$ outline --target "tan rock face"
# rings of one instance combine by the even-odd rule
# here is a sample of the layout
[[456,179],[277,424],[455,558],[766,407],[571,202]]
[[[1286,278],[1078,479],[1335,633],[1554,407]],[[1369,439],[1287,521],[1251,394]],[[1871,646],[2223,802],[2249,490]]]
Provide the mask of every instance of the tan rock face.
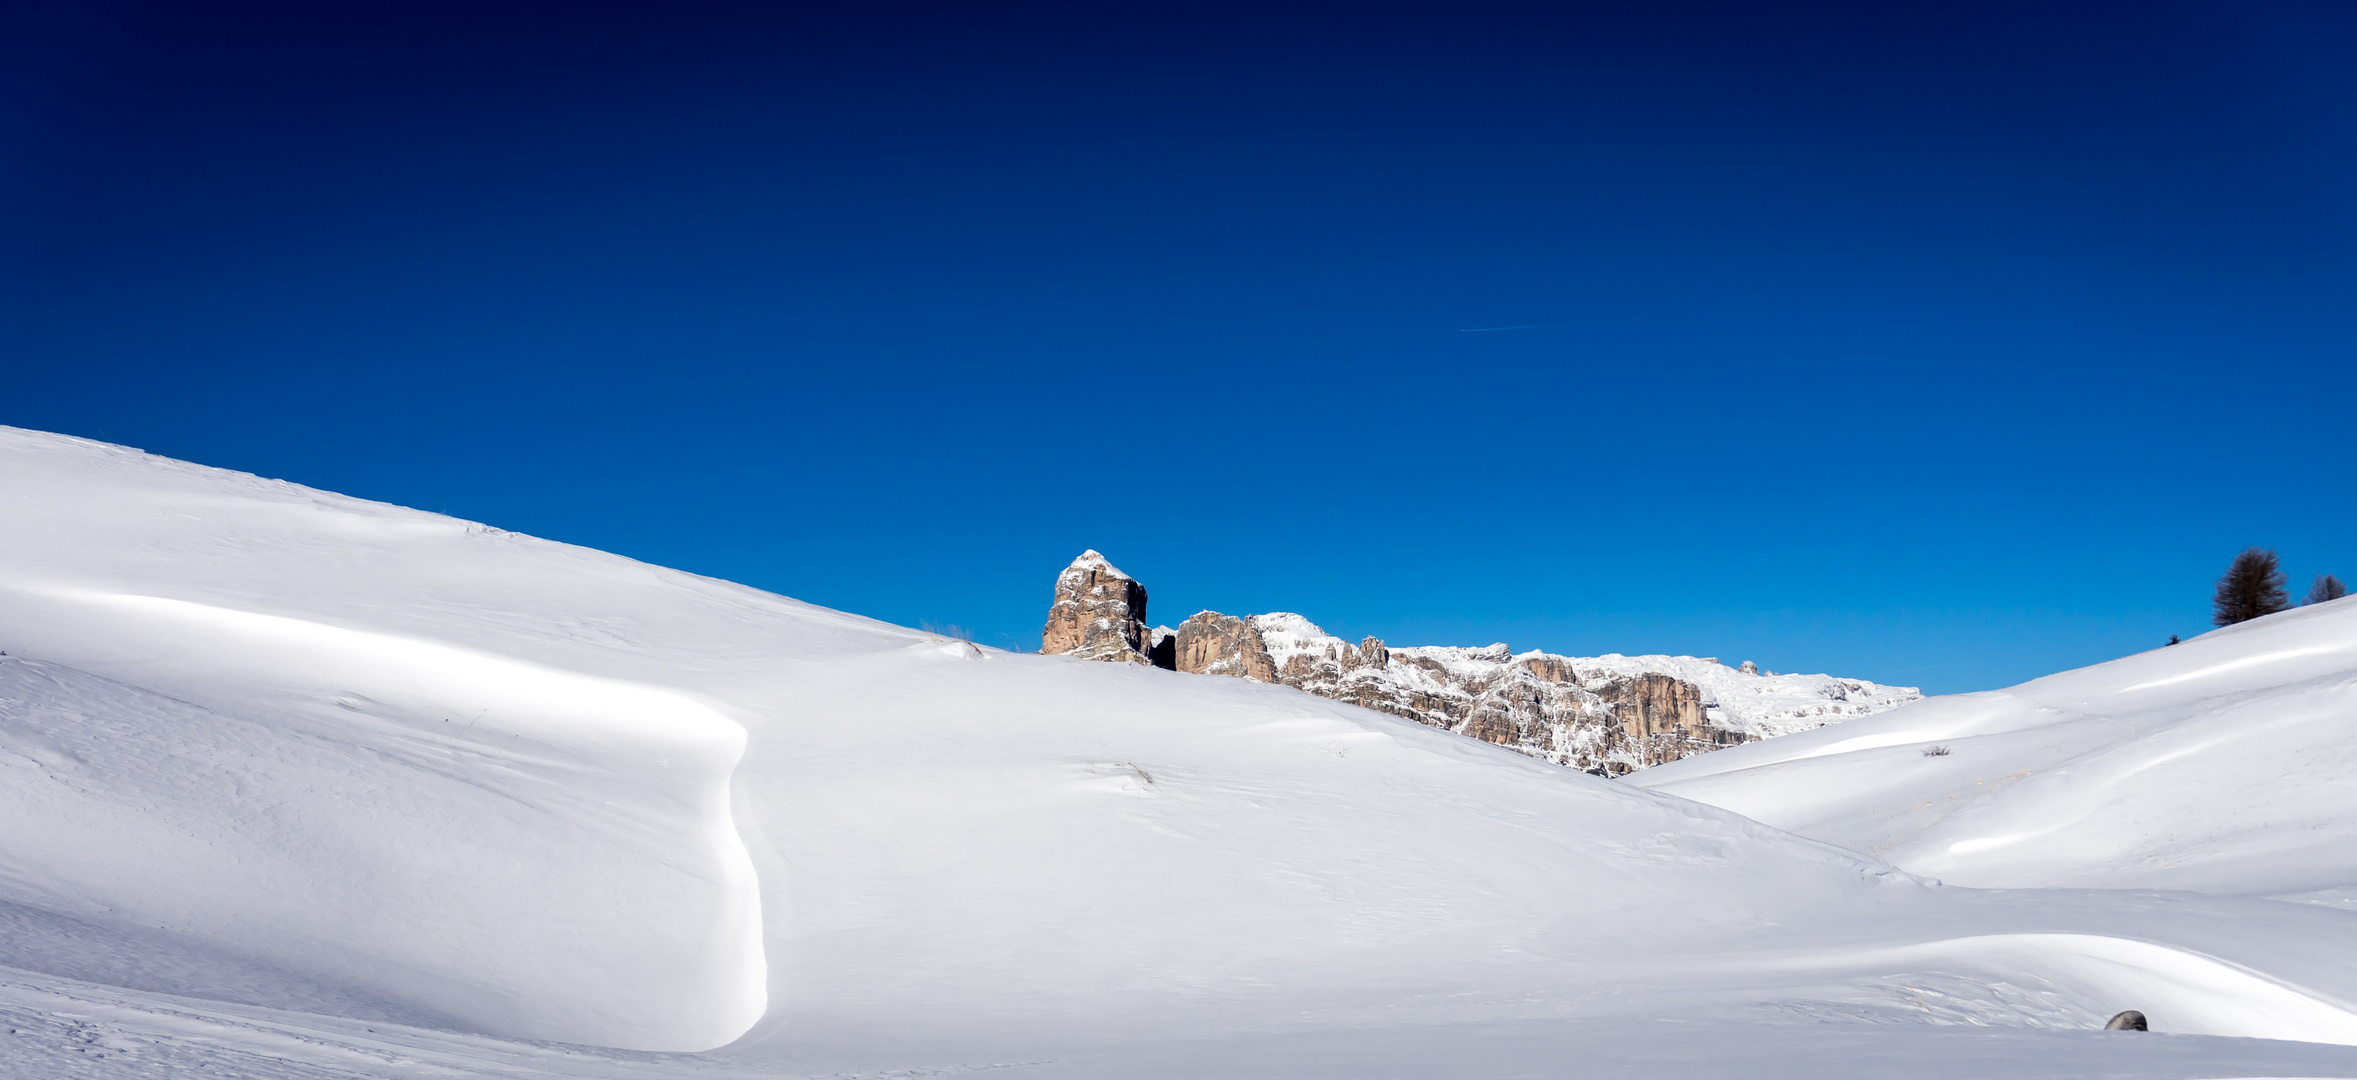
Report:
[[1042,635],[1042,653],[1074,655],[1083,659],[1147,664],[1153,660],[1146,622],[1147,593],[1143,586],[1111,565],[1100,553],[1090,549],[1074,560],[1057,578],[1053,602]]
[[1230,675],[1268,682],[1278,682],[1276,670],[1258,631],[1248,620],[1206,611],[1186,619],[1177,630],[1175,657],[1176,670],[1189,673]]

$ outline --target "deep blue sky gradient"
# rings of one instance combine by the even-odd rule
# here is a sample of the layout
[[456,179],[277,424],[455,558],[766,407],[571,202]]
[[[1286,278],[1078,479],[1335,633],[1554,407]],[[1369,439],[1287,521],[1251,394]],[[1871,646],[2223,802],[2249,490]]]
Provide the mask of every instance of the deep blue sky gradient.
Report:
[[71,5],[10,6],[0,64],[0,423],[74,433],[589,545],[903,623],[959,624],[985,643],[1034,647],[1055,570],[1095,546],[1150,586],[1153,618],[1296,609],[1339,634],[1575,652],[1682,652],[1957,691],[1997,686],[2206,630],[2209,584],[2243,545],[2277,546],[2294,578],[2356,573],[2357,9],[2335,4],[1377,5]]

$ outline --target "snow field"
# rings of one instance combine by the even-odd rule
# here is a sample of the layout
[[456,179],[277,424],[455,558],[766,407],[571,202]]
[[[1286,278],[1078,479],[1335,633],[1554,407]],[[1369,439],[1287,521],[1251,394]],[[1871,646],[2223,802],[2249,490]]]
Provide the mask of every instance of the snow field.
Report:
[[[2231,895],[1939,887],[1865,852],[1776,829],[1717,806],[1566,771],[1445,732],[1266,684],[980,649],[627,559],[78,440],[0,428],[0,779],[0,1011],[27,1033],[0,1044],[0,1072],[72,1076],[102,1051],[123,1076],[208,1067],[262,1077],[904,1075],[984,1070],[1023,1076],[1556,1076],[1574,1061],[1599,1073],[1667,1076],[2355,1075],[2357,951],[2346,911]],[[1987,702],[1931,703],[1918,728],[1873,717],[1792,741],[1908,732],[1983,739],[2039,725]],[[2152,703],[2238,680],[2256,696],[2315,654],[2133,691]],[[1896,745],[1774,762],[1793,768],[1964,764]],[[2193,651],[2123,676],[2123,687],[2258,655]],[[2144,1008],[2163,1032],[2134,1038],[2090,1030],[2118,1008]],[[1841,817],[1845,805],[1781,789],[1757,801]]]

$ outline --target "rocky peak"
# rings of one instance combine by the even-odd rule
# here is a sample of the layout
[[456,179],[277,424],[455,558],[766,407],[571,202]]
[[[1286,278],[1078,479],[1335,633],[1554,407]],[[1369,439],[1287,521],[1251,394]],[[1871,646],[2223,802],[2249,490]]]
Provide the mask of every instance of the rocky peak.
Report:
[[1073,655],[1083,659],[1151,664],[1155,642],[1150,640],[1146,622],[1147,592],[1142,585],[1112,565],[1104,556],[1092,549],[1083,552],[1058,576],[1049,615],[1042,633],[1042,653]]

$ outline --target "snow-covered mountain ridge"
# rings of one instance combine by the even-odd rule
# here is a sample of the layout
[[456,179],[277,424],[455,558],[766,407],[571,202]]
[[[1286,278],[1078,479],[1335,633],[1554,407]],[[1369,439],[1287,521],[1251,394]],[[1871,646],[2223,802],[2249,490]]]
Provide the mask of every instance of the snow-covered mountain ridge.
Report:
[[1090,549],[1059,574],[1042,640],[1044,652],[1277,683],[1491,742],[1543,760],[1602,775],[1615,775],[1743,742],[1782,735],[1887,710],[1922,697],[1917,689],[1828,676],[1761,673],[1747,660],[1739,670],[1709,658],[1659,656],[1569,657],[1538,651],[1515,653],[1504,642],[1481,648],[1438,646],[1391,647],[1371,636],[1355,644],[1332,635],[1297,613],[1282,612],[1236,617],[1205,610],[1173,628],[1146,629],[1147,589]]
[[[442,1078],[991,1075],[1016,1079],[1554,1077],[1566,1069],[1652,1077],[2357,1076],[2357,916],[2328,906],[2184,893],[1954,888],[1702,803],[1576,773],[1410,721],[1273,685],[986,649],[587,549],[73,438],[0,430],[0,894],[0,1075],[54,1077]],[[2215,689],[2199,652],[2137,676],[2155,700],[2190,701]],[[2224,807],[2237,780],[2178,775],[2180,801]],[[2300,783],[2279,794],[2322,817],[2348,810],[2338,788]],[[2124,1007],[2153,1017],[2150,1035],[2095,1030]]]
[[[1493,681],[1504,669],[1559,665],[1577,674],[1582,682],[1604,683],[1645,674],[1664,674],[1698,687],[1705,720],[1753,739],[1774,737],[1885,711],[1922,698],[1921,690],[1819,674],[1779,674],[1731,667],[1712,657],[1608,654],[1586,658],[1534,650],[1516,653],[1503,642],[1480,648],[1441,646],[1388,646],[1389,656],[1427,661],[1459,684]],[[1297,655],[1309,666],[1341,659],[1352,646],[1295,613],[1250,616],[1280,673],[1292,667]]]
[[1388,647],[1378,640],[1353,646],[1297,614],[1280,612],[1246,617],[1269,656],[1279,682],[1325,696],[1416,719],[1583,770],[1615,775],[1739,743],[1791,733],[1895,708],[1921,697],[1919,690],[1822,675],[1778,675],[1747,672],[1710,659],[1666,656],[1567,657],[1538,650],[1516,653],[1502,642],[1482,648],[1439,646]]

